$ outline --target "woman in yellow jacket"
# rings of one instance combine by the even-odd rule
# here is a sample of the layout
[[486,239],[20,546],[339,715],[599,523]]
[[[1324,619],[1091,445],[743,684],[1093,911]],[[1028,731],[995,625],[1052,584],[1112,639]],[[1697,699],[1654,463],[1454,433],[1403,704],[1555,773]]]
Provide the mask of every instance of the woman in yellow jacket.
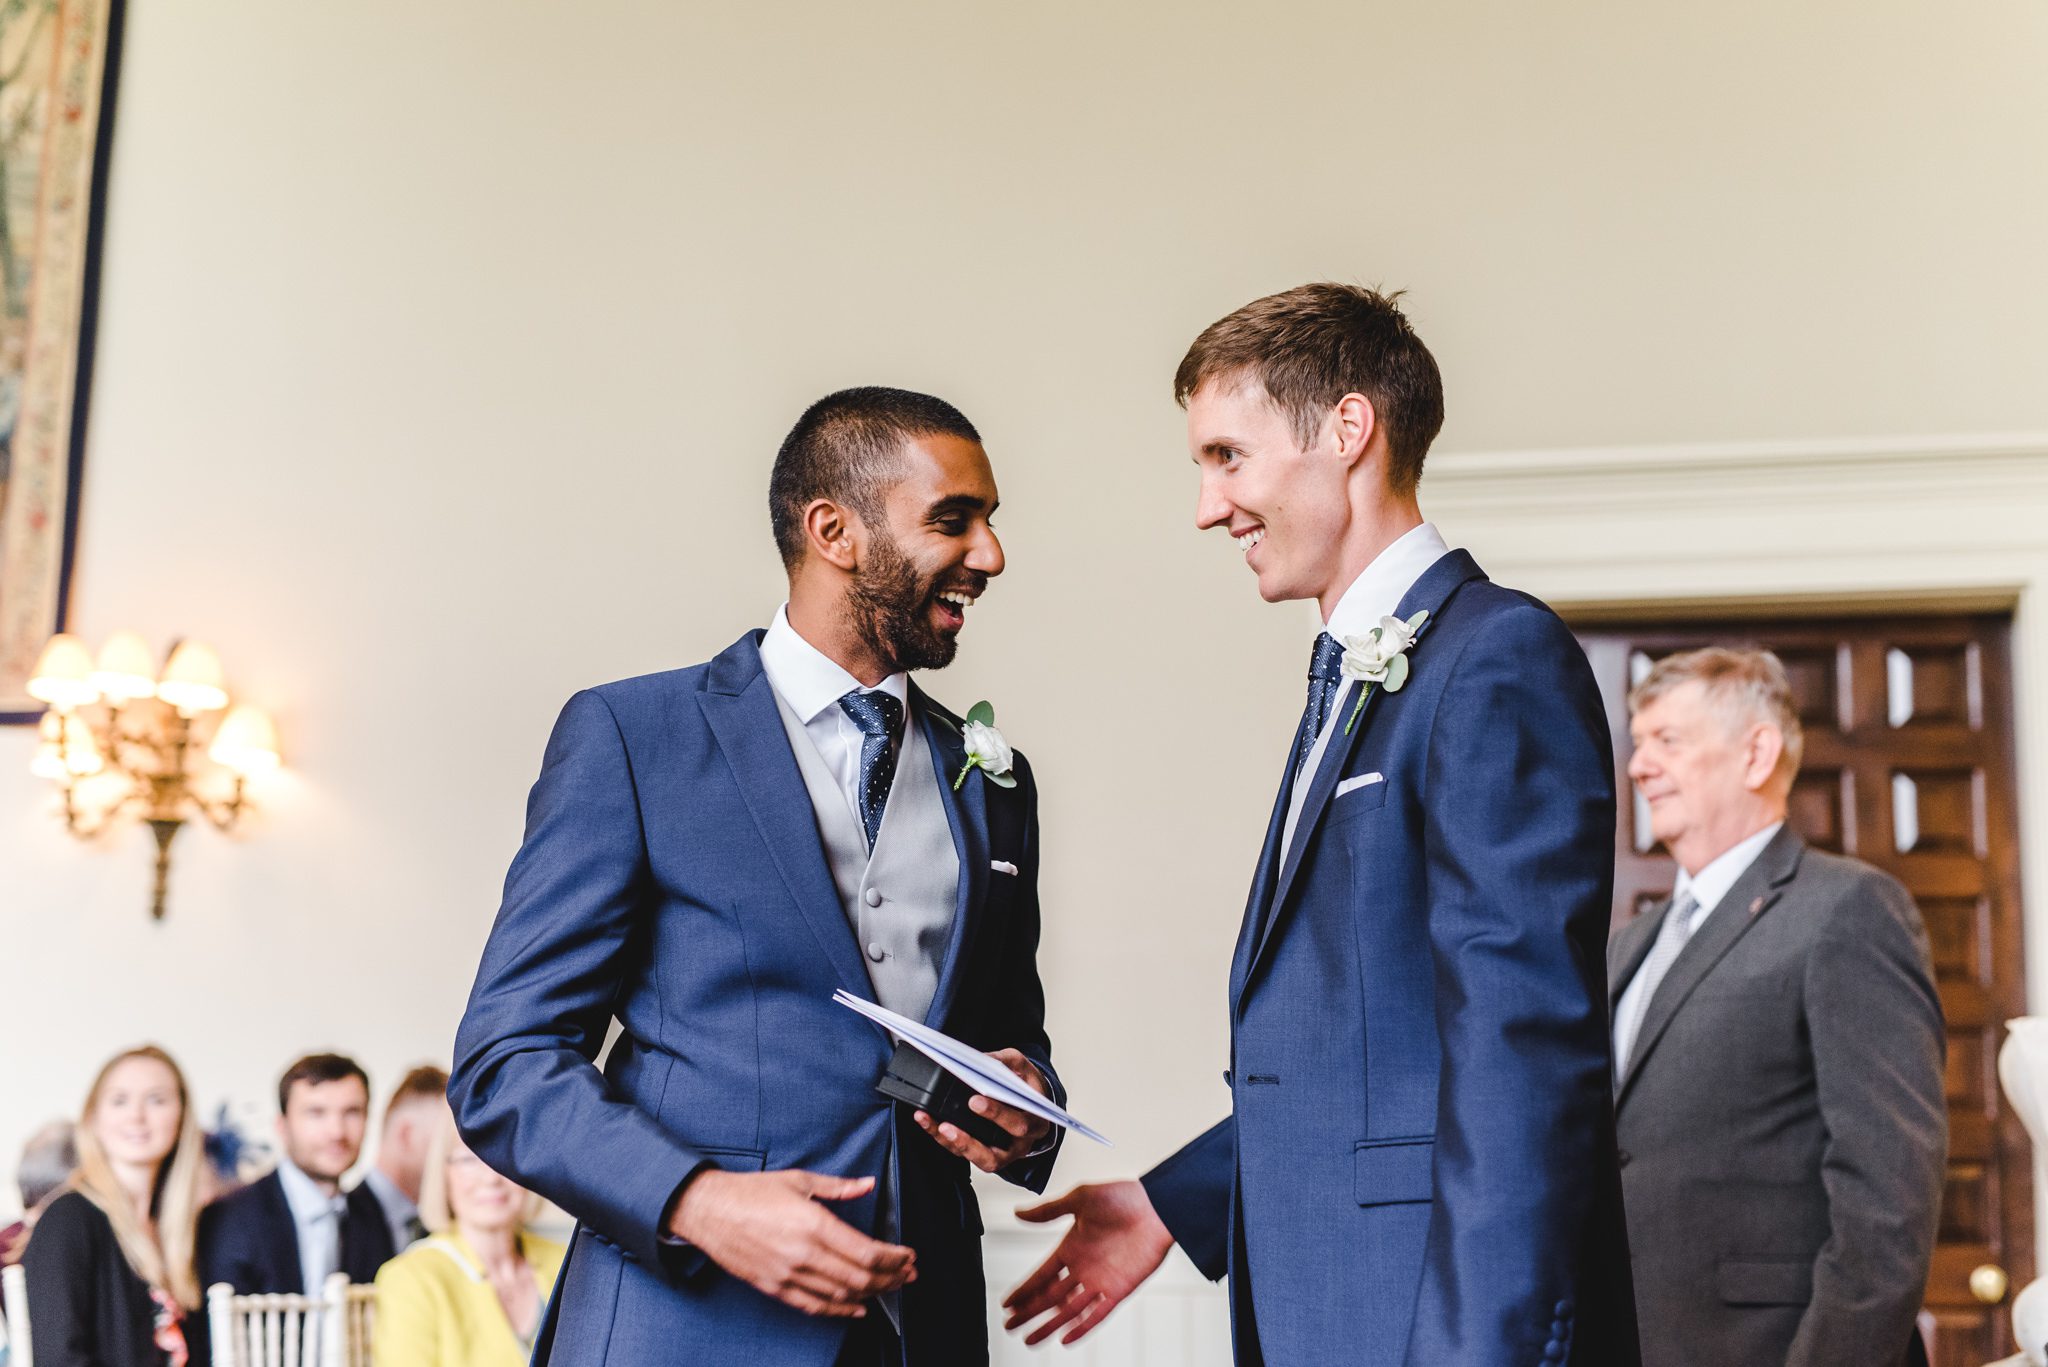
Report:
[[525,1227],[538,1203],[533,1195],[489,1169],[459,1139],[451,1117],[444,1116],[427,1156],[419,1204],[421,1220],[433,1233],[385,1265],[377,1277],[372,1353],[377,1367],[524,1367],[565,1253],[564,1244],[530,1233]]

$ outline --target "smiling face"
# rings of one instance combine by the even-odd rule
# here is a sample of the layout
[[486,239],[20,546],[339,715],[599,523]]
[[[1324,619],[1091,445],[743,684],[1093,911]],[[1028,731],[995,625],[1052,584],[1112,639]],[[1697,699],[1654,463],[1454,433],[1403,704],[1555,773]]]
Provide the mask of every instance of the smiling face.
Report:
[[967,611],[1006,562],[991,521],[999,500],[990,464],[981,445],[946,433],[906,439],[899,457],[898,477],[885,493],[875,525],[867,526],[845,595],[853,626],[864,647],[891,672],[945,667],[954,658]]
[[457,1137],[452,1140],[446,1167],[446,1194],[450,1215],[459,1225],[472,1230],[487,1232],[518,1228],[523,1222],[530,1197],[525,1190],[488,1167]]
[[1189,448],[1201,476],[1196,519],[1198,529],[1221,528],[1234,538],[1257,578],[1260,595],[1268,602],[1312,598],[1333,602],[1350,580],[1338,551],[1352,522],[1349,485],[1352,468],[1328,424],[1307,451],[1300,444],[1293,425],[1257,383],[1212,381],[1195,390],[1187,402]]
[[286,1108],[279,1121],[279,1133],[288,1157],[301,1171],[318,1182],[336,1182],[356,1163],[364,1136],[368,1107],[367,1088],[359,1078],[347,1077],[328,1082],[294,1081],[286,1098]]
[[126,1057],[108,1071],[88,1121],[96,1140],[110,1162],[121,1167],[156,1169],[169,1155],[176,1145],[185,1110],[176,1075],[162,1061],[144,1056]]

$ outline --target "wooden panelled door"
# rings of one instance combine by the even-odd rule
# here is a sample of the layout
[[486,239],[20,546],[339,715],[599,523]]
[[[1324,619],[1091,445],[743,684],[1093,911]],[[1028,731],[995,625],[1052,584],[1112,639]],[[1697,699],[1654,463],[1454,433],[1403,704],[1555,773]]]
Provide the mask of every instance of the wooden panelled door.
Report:
[[1935,1322],[1935,1367],[1976,1367],[2012,1352],[2010,1297],[2034,1276],[2031,1158],[2025,1131],[2005,1103],[1995,1071],[2006,1019],[2025,1014],[2008,619],[1994,615],[1872,619],[1582,623],[1577,630],[1597,673],[1613,731],[1621,806],[1614,926],[1670,893],[1676,866],[1651,842],[1646,809],[1633,797],[1624,771],[1630,754],[1625,694],[1658,657],[1709,644],[1761,644],[1781,656],[1792,682],[1806,736],[1804,764],[1791,800],[1790,822],[1813,846],[1859,858],[1897,877],[1913,894],[1925,921],[1949,1033],[1946,1080],[1950,1122],[1948,1173],[1926,1304]]

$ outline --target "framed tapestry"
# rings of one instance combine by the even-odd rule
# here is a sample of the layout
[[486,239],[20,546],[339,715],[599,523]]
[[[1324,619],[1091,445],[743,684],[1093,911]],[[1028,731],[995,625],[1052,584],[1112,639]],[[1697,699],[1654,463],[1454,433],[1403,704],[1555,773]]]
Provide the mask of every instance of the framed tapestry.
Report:
[[65,625],[76,544],[108,159],[124,0],[0,0],[0,722],[33,721],[42,709],[24,691],[42,644]]

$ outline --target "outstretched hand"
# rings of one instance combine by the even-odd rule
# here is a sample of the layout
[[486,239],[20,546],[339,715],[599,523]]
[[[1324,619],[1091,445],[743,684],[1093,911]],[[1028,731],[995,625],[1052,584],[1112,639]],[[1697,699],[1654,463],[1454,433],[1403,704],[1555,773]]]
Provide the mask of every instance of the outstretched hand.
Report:
[[862,1301],[915,1280],[914,1253],[910,1248],[874,1241],[828,1211],[820,1202],[850,1200],[866,1194],[875,1186],[873,1177],[844,1178],[791,1169],[758,1173],[705,1169],[685,1186],[668,1224],[673,1234],[697,1247],[724,1270],[764,1293],[811,1315],[862,1319],[867,1313]]
[[1042,1315],[1048,1316],[1028,1333],[1026,1345],[1036,1345],[1066,1327],[1061,1343],[1070,1345],[1088,1334],[1160,1266],[1174,1241],[1139,1181],[1124,1182],[1083,1185],[1054,1200],[1016,1211],[1024,1222],[1043,1223],[1072,1215],[1073,1222],[1050,1257],[1005,1297],[1006,1331],[1015,1331]]

